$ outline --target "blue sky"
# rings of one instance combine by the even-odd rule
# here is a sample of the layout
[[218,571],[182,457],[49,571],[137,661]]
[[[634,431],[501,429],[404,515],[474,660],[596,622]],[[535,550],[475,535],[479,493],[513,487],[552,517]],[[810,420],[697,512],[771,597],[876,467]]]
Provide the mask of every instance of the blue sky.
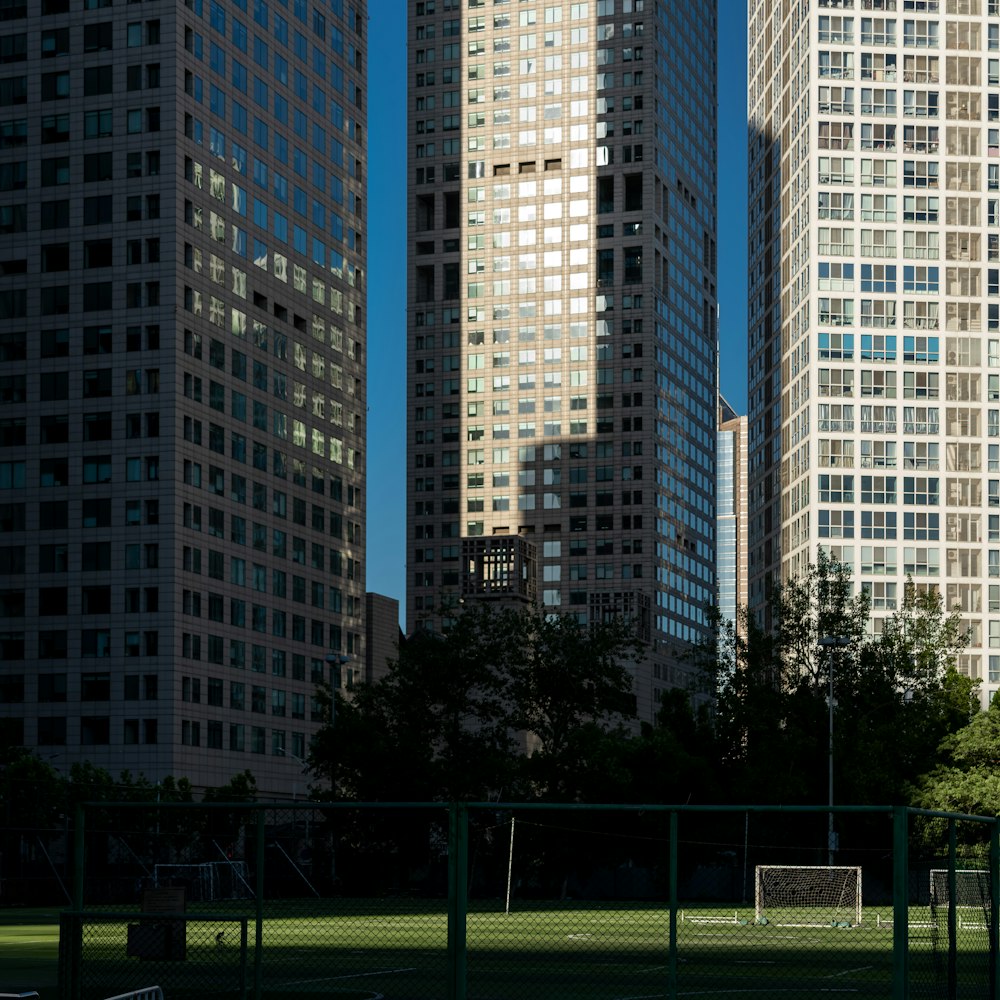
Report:
[[[369,4],[368,347],[368,446],[367,589],[405,601],[405,521],[406,189],[406,26],[402,2],[384,0]],[[746,6],[739,0],[719,0],[719,198],[718,215],[721,387],[729,402],[740,412],[746,411]]]

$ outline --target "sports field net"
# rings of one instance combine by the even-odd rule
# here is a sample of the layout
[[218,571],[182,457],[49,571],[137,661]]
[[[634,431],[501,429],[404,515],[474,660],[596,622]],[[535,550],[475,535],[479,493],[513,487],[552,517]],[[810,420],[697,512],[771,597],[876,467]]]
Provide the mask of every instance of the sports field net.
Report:
[[[827,810],[658,808],[649,806],[376,804],[297,802],[163,807],[102,803],[85,807],[73,911],[62,944],[67,971],[59,996],[98,1000],[156,981],[170,1000],[242,1000],[241,976],[250,1000],[384,997],[388,1000],[447,1000],[455,996],[556,1000],[766,996],[803,1000],[836,991],[867,1000],[889,1000],[901,975],[914,1000],[948,996],[988,998],[993,943],[980,910],[932,919],[928,904],[930,870],[990,864],[990,823],[976,821],[956,830],[964,854],[950,859],[948,829],[920,829],[907,810],[857,810],[837,814],[839,867],[827,867]],[[176,885],[153,887],[167,878],[205,882],[202,864],[218,859],[216,873],[245,869],[252,898],[197,899],[187,886],[184,912],[151,910],[150,894],[179,898]],[[908,959],[894,964],[897,947]]]
[[187,900],[193,902],[252,898],[253,892],[249,882],[248,868],[244,861],[226,861],[195,864],[156,864],[153,869],[153,888],[184,888]]
[[862,870],[860,866],[791,866],[757,865],[755,877],[755,918],[758,923],[770,923],[793,926],[859,925],[862,921]]
[[[954,896],[956,908],[973,909],[986,914],[990,913],[992,897],[990,870],[984,869],[959,869],[954,872],[955,891]],[[951,879],[948,869],[932,869],[929,874],[929,885],[931,906],[940,908],[948,906],[951,895]]]

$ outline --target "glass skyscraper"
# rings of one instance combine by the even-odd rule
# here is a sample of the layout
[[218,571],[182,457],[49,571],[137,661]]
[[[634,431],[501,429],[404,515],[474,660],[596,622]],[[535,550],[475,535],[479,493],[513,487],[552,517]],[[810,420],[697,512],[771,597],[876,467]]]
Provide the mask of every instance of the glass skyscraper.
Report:
[[715,591],[716,301],[716,9],[710,0],[664,3],[642,0],[537,3],[419,0],[409,6],[408,510],[407,616],[409,628],[441,626],[441,600],[504,598],[528,601],[588,623],[616,613],[633,617],[652,654],[635,679],[641,717],[649,718],[664,688],[686,679],[672,652],[704,635]]
[[298,773],[319,713],[312,700],[317,679],[347,680],[362,666],[364,582],[366,11],[364,3],[332,0],[160,0],[114,5],[108,0],[5,0],[0,6],[0,697],[0,729],[5,743],[30,747],[62,767],[83,758],[110,769],[188,777],[197,785],[216,784],[249,767],[263,791],[281,792]]

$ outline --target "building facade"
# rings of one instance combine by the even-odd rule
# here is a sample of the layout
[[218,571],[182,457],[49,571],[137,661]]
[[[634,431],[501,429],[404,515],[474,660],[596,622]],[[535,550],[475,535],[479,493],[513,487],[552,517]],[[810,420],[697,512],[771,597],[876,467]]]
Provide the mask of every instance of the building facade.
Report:
[[375,683],[389,673],[390,663],[396,661],[401,637],[399,622],[399,600],[369,591],[366,595],[366,608],[365,625],[366,629],[365,646],[366,662],[363,683]]
[[365,353],[365,5],[343,0],[160,0],[112,5],[110,0],[11,0],[0,11],[0,487],[0,725],[5,743],[30,747],[62,769],[77,759],[158,779],[170,774],[210,786],[250,768],[263,792],[278,792],[297,776],[318,716],[314,683],[357,658],[363,670]]
[[641,715],[648,718],[662,690],[684,678],[667,650],[702,637],[714,592],[716,377],[716,10],[710,1],[614,0],[533,3],[419,0],[409,7],[408,530],[407,629],[439,625],[442,603],[463,596],[532,602],[588,623],[616,613],[633,617],[655,653],[636,681]]
[[720,395],[719,400],[719,423],[717,447],[717,529],[717,559],[718,609],[721,619],[738,624],[738,611],[748,605],[747,546],[748,513],[747,466],[747,417],[739,415]]
[[1000,8],[996,0],[822,0],[778,4],[756,0],[749,3],[750,231],[750,417],[751,601],[762,608],[769,581],[801,575],[821,547],[852,569],[854,581],[872,595],[873,631],[900,605],[906,580],[941,593],[949,610],[957,608],[972,637],[959,669],[980,681],[985,701],[1000,687],[1000,226]]

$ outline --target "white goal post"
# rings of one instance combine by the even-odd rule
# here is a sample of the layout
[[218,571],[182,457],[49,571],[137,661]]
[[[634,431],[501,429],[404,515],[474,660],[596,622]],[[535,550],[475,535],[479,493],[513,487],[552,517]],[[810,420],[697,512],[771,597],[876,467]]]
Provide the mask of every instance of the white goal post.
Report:
[[[954,872],[955,876],[955,907],[960,908],[975,908],[984,912],[990,912],[992,898],[991,875],[989,869],[959,869]],[[949,869],[932,869],[929,873],[929,894],[931,907],[947,907],[949,902]]]
[[788,926],[856,926],[862,922],[862,870],[860,866],[811,866],[757,865],[755,871],[755,915],[758,923],[771,923]]
[[253,895],[247,882],[248,874],[246,861],[227,861],[221,862],[208,862],[197,864],[155,864],[153,876],[154,887],[181,886],[187,890],[188,901],[203,901],[249,898]]

